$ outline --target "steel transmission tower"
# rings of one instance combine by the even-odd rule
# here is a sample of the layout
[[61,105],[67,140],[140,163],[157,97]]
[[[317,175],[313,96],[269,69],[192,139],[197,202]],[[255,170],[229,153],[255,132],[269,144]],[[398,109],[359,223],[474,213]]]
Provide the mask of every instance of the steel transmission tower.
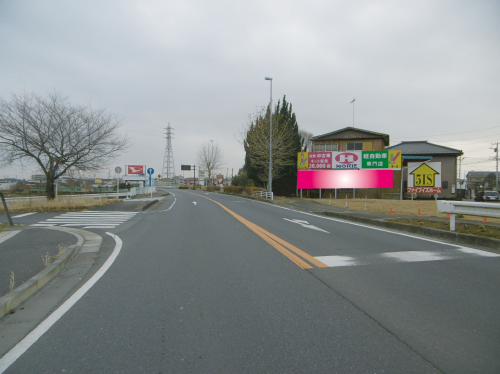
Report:
[[162,175],[162,179],[173,179],[175,175],[174,156],[173,158],[172,142],[171,142],[173,134],[172,129],[169,122],[167,128],[165,128],[166,132],[165,134],[167,139],[164,158],[163,162]]

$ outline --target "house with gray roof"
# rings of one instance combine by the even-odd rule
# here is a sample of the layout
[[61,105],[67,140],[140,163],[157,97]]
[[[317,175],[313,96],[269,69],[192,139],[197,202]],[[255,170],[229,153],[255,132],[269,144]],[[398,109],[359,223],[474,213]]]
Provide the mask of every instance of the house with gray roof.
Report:
[[[463,155],[463,151],[423,141],[404,141],[400,143],[386,148],[388,150],[400,150],[403,158],[403,169],[408,166],[408,162],[423,162],[427,161],[442,162],[441,176],[442,186],[442,193],[437,197],[444,198],[453,198],[460,197],[456,188],[457,180],[457,158]],[[403,190],[406,190],[407,184],[407,175],[403,174]],[[418,197],[423,198],[430,197],[429,194],[418,194]]]
[[[469,192],[469,196],[473,197],[478,192],[484,189],[491,188],[495,189],[497,185],[489,186],[485,186],[484,180],[488,175],[492,174],[496,175],[498,173],[495,171],[469,171],[466,176],[467,184],[467,188]],[[500,172],[497,177],[499,181],[500,186]]]
[[353,127],[346,127],[341,129],[321,135],[312,137],[313,149],[314,152],[334,151],[345,151],[354,150],[367,151],[384,150],[387,145],[388,147],[390,140],[389,135]]

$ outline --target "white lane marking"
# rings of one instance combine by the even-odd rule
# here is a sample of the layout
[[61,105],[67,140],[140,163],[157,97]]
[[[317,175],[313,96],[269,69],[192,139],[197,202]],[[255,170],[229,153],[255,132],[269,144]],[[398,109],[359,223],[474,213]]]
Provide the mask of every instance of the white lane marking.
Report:
[[101,225],[99,226],[86,226],[81,229],[92,228],[113,228],[117,226],[109,225]]
[[36,227],[45,227],[56,226],[56,224],[33,224],[29,226]]
[[198,202],[193,201],[195,202],[192,202],[196,207],[197,203]]
[[169,208],[165,210],[149,211],[140,212],[138,213],[145,214],[149,214],[154,213],[165,212],[171,210],[174,205],[175,205],[176,201],[175,195],[173,193],[169,193],[172,194],[174,196],[174,200],[172,204]]
[[29,212],[31,213],[27,213],[14,216],[11,218],[19,218],[34,214],[38,213],[36,212]]
[[464,253],[473,254],[485,257],[499,257],[500,255],[495,253],[489,252],[484,251],[472,248],[464,247],[459,247],[455,249]]
[[355,260],[355,258],[346,256],[316,256],[315,258],[322,262],[328,266],[330,267],[334,267],[353,266],[357,264]]
[[270,204],[254,200],[251,200],[251,202],[265,204],[270,207],[278,208],[301,214],[307,215],[318,218],[347,224],[370,229],[374,230],[407,237],[420,240],[438,244],[457,248],[480,252],[493,255],[492,257],[496,257],[495,253],[468,247],[463,247],[458,244],[454,244],[446,242],[413,235],[402,232],[399,232],[395,229],[391,230],[363,224],[357,223],[351,221],[328,217],[318,215],[306,212],[300,211],[285,207],[277,205]]
[[79,289],[57,309],[21,341],[8,352],[0,359],[0,374],[3,373],[46,332],[83,296],[87,293],[87,292],[105,273],[113,263],[120,252],[122,245],[122,240],[117,236],[111,233],[107,232],[105,233],[114,238],[116,244],[113,252],[101,268]]
[[20,232],[22,230],[17,230],[13,231],[7,231],[0,233],[0,243],[1,243],[11,238]]
[[308,221],[293,219],[282,218],[285,220],[294,223],[298,224],[303,227],[319,231],[329,233],[328,231],[322,229],[308,223]]
[[383,264],[398,263],[423,262],[446,260],[453,260],[477,258],[481,258],[500,257],[500,255],[478,250],[472,250],[468,248],[464,251],[460,248],[454,248],[444,251],[411,251],[391,252],[381,253],[373,255],[363,255],[355,257],[341,256],[316,256],[315,258],[324,263],[330,267],[338,267]]
[[450,258],[438,252],[424,251],[403,251],[401,252],[395,252],[381,253],[380,256],[388,258],[393,259],[399,262],[419,262],[432,261],[448,259]]

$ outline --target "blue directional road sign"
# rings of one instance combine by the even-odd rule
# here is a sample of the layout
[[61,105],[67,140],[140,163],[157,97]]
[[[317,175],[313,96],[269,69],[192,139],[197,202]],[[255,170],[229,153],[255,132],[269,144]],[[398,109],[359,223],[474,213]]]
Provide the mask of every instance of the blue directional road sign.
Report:
[[149,175],[149,185],[151,188],[152,182],[152,174],[154,173],[154,169],[153,168],[149,168],[148,167],[147,172]]

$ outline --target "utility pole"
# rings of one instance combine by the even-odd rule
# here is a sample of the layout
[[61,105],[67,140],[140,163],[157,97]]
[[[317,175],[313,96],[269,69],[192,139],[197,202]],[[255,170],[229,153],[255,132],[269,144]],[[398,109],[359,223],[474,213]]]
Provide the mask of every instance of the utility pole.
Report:
[[496,153],[496,158],[495,156],[496,162],[496,191],[500,190],[499,189],[498,178],[499,178],[498,171],[498,143],[499,145],[498,141],[496,144],[496,148],[494,150]]

